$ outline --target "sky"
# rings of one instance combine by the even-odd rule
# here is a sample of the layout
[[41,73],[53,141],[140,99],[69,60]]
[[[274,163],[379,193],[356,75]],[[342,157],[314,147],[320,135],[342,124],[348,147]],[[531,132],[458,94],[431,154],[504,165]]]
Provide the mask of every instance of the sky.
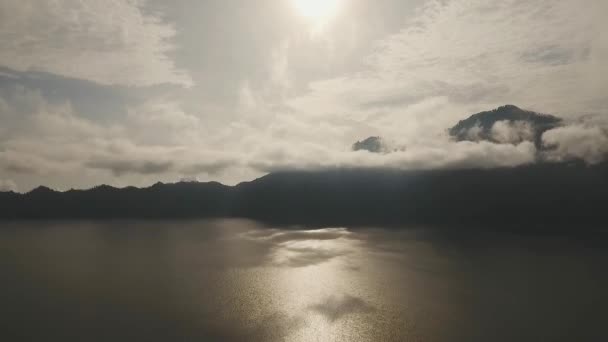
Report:
[[[506,104],[563,117],[569,124],[545,133],[542,142],[552,146],[553,158],[580,157],[591,164],[602,160],[608,152],[608,24],[605,20],[608,4],[605,0],[309,0],[0,0],[0,190],[28,191],[41,184],[57,189],[89,188],[98,184],[146,186],[159,181],[214,180],[229,184],[250,180],[276,170],[345,167],[385,167],[408,169],[515,166],[534,162],[537,151],[533,143],[454,142],[445,130],[469,115]],[[382,153],[352,150],[353,143],[371,136],[381,136],[388,148]]]

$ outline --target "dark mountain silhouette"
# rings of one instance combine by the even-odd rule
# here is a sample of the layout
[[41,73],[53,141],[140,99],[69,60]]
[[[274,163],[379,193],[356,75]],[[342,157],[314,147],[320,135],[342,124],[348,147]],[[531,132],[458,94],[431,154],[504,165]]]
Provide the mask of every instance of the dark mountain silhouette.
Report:
[[360,141],[355,142],[352,147],[352,150],[355,151],[365,150],[374,153],[381,153],[384,149],[384,145],[381,137],[376,136],[372,136]]
[[608,163],[590,167],[581,163],[559,164],[546,163],[522,167],[485,170],[451,170],[413,171],[342,169],[319,171],[296,171],[276,173],[232,187],[216,183],[198,183],[156,184],[147,188],[117,188],[101,186],[88,190],[53,191],[47,188],[39,188],[27,194],[0,193],[0,219],[36,219],[201,218],[228,217],[249,218],[280,224],[341,225],[394,225],[431,224],[451,226],[464,225],[480,225],[486,227],[509,226],[552,230],[561,227],[576,229],[604,224],[608,218],[604,203],[608,195]]
[[484,140],[499,143],[492,129],[497,122],[505,121],[511,124],[518,123],[523,123],[531,129],[531,136],[529,140],[535,142],[536,146],[541,148],[541,138],[543,133],[562,124],[562,119],[554,116],[521,109],[513,105],[506,105],[496,109],[475,114],[464,120],[459,121],[456,125],[449,129],[449,134],[459,141],[473,141]]

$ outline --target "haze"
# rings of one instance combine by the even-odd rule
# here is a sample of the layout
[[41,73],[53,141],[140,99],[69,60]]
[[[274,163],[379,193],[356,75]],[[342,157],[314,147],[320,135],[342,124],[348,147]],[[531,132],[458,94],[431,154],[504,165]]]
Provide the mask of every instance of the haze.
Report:
[[[445,130],[471,114],[511,103],[526,109],[558,115],[574,123],[569,129],[547,135],[547,144],[560,147],[557,159],[574,155],[594,164],[604,157],[608,143],[606,124],[608,77],[607,2],[601,0],[475,1],[465,0],[435,1],[409,0],[305,2],[295,0],[221,1],[178,0],[80,1],[1,0],[0,5],[0,159],[0,189],[26,192],[41,184],[57,189],[88,188],[98,184],[147,186],[157,181],[216,180],[230,185],[278,170],[376,166],[402,169],[441,168],[466,165],[488,167],[533,163],[537,148],[529,144],[462,143],[450,140]],[[371,136],[381,136],[392,153],[374,153],[350,150],[353,143]]]

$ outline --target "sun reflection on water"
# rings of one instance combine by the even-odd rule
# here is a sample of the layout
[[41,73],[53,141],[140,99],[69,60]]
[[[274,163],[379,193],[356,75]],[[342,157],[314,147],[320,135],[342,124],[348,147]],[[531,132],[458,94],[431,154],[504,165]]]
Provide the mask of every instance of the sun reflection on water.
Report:
[[[525,340],[516,335],[535,321],[534,331],[556,339],[570,333],[568,322],[578,322],[595,336],[605,333],[603,316],[586,315],[584,323],[577,319],[584,313],[593,311],[608,280],[603,271],[608,260],[606,249],[562,248],[571,241],[544,238],[539,240],[503,235],[482,235],[479,231],[459,232],[459,237],[434,231],[329,228],[318,230],[271,229],[253,221],[234,220],[185,222],[38,223],[7,225],[0,231],[0,252],[6,265],[0,285],[0,293],[8,294],[3,305],[11,315],[6,326],[14,334],[26,334],[28,338],[7,340],[110,340],[173,341],[177,340],[230,341],[492,341],[498,332],[508,340]],[[31,322],[45,322],[30,329]]]
[[352,260],[360,260],[366,249],[355,234],[344,228],[327,228],[319,230],[248,232],[244,237],[272,243],[267,267],[275,268],[274,277],[268,294],[278,299],[276,310],[287,319],[298,322],[296,329],[291,329],[284,338],[288,341],[355,341],[366,334],[360,328],[366,325],[366,315],[376,310],[367,300],[363,292],[364,281],[352,264]]

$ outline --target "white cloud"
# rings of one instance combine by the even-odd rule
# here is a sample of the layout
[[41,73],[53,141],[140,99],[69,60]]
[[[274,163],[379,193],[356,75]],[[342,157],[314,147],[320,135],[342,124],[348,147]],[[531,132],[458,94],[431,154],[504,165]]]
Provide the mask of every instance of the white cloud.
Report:
[[[106,183],[117,185],[137,184],[148,185],[159,180],[174,181],[186,176],[199,176],[203,179],[240,165],[242,158],[237,147],[227,151],[222,151],[223,138],[214,143],[209,136],[210,131],[203,127],[199,118],[186,112],[175,102],[158,99],[128,109],[125,118],[117,123],[103,124],[86,119],[71,106],[69,102],[51,103],[38,92],[21,87],[16,87],[0,97],[0,144],[0,174],[9,176],[26,191],[40,184],[52,185],[56,188],[65,189],[83,182]],[[237,177],[241,179],[251,178],[250,174]],[[226,137],[234,141],[237,137],[232,134]],[[228,171],[226,180],[234,181]]]
[[524,141],[533,141],[534,139],[535,131],[529,122],[521,121],[516,121],[512,122],[508,121],[497,121],[493,126],[491,130],[491,134],[493,139],[499,143],[518,144]]
[[192,84],[192,80],[184,71],[177,68],[167,55],[173,48],[169,41],[175,34],[174,28],[158,17],[142,12],[143,0],[58,0],[50,1],[28,0],[0,0],[0,37],[3,47],[0,51],[0,65],[21,71],[35,69],[69,77],[89,80],[104,84],[119,84],[143,86],[165,83],[173,83],[187,86]]
[[[409,169],[515,166],[534,162],[537,152],[533,143],[526,141],[530,130],[525,124],[498,123],[492,128],[495,139],[508,145],[483,142],[453,142],[445,130],[473,113],[510,103],[534,110],[557,114],[604,113],[608,102],[603,91],[608,88],[608,42],[603,34],[606,28],[601,15],[605,2],[588,2],[586,7],[573,0],[506,1],[453,0],[431,1],[403,30],[379,42],[365,60],[365,69],[309,84],[309,92],[293,98],[287,98],[300,90],[297,80],[308,71],[294,60],[304,46],[282,37],[269,46],[268,57],[258,71],[268,77],[268,84],[241,74],[242,84],[232,92],[234,113],[223,115],[192,111],[193,103],[182,103],[179,95],[169,94],[128,106],[125,116],[111,122],[87,120],[69,102],[51,103],[40,94],[21,87],[0,99],[0,168],[24,190],[37,181],[63,188],[77,184],[145,185],[158,181],[213,178],[230,184],[276,170],[345,167],[385,167]],[[162,19],[142,12],[142,1],[61,0],[38,2],[27,0],[16,2],[0,0],[0,40],[9,45],[0,51],[0,64],[16,70],[37,69],[106,84],[149,85],[161,83],[191,84],[190,78],[167,57],[175,30]],[[543,142],[555,147],[550,158],[580,157],[595,163],[603,152],[601,132],[587,124],[546,132]],[[351,152],[352,143],[370,136],[381,136],[390,153]],[[204,102],[192,92],[187,97]],[[25,179],[28,171],[34,181]]]
[[[521,123],[498,123],[493,130],[497,142],[509,142],[512,146],[487,143],[454,143],[447,140],[445,130],[471,114],[510,103],[529,109],[569,116],[576,116],[585,113],[606,113],[606,97],[599,89],[608,89],[608,78],[602,73],[608,63],[599,59],[607,50],[608,45],[602,34],[608,27],[598,13],[607,8],[606,2],[586,1],[584,6],[575,0],[555,1],[550,0],[532,1],[510,0],[489,3],[483,0],[453,0],[449,1],[430,1],[407,27],[377,44],[377,48],[367,59],[367,67],[360,72],[311,83],[310,93],[288,100],[299,122],[313,121],[331,123],[340,121],[346,123],[340,140],[343,145],[368,136],[380,135],[404,151],[381,156],[340,157],[321,153],[318,146],[311,147],[308,153],[328,162],[315,162],[312,157],[301,165],[377,165],[404,168],[452,167],[462,165],[485,167],[517,165],[534,162],[536,151],[531,141],[532,129]],[[290,165],[286,156],[307,155],[302,145],[271,154],[276,162]],[[264,162],[263,168],[272,169],[273,162]],[[367,133],[356,132],[355,127],[364,127]],[[598,74],[592,75],[588,70],[598,70]]]
[[548,159],[560,161],[573,159],[574,158],[581,159],[590,164],[595,164],[604,161],[608,155],[608,125],[600,126],[591,126],[583,124],[575,124],[558,128],[545,132],[542,137],[543,145],[553,149],[547,152]]
[[483,140],[482,133],[483,133],[483,129],[478,123],[469,129],[468,129],[465,136],[467,140],[472,141],[476,141]]
[[76,115],[70,103],[51,104],[38,92],[29,90],[22,87],[16,87],[4,97],[0,97],[0,118],[2,125],[0,132],[0,171],[13,174],[15,180],[28,175],[38,175],[43,176],[53,173],[61,173],[75,167],[78,162],[78,158],[87,155],[86,145],[95,139],[108,138],[112,136],[116,130],[112,127],[103,128]]
[[533,143],[526,142],[516,145],[495,144],[488,142],[463,142],[453,143],[446,138],[431,145],[414,145],[386,154],[371,153],[367,151],[350,152],[341,150],[331,150],[320,144],[303,144],[298,146],[289,144],[273,144],[271,148],[262,149],[250,157],[248,164],[256,169],[265,172],[271,172],[281,170],[301,169],[312,170],[326,168],[344,167],[367,168],[392,168],[406,170],[419,170],[445,168],[481,168],[508,167],[529,164],[535,161],[536,148]]
[[200,118],[194,115],[185,112],[177,102],[160,98],[148,101],[139,105],[128,108],[126,117],[122,124],[129,133],[129,138],[134,141],[140,143],[171,146],[195,142],[208,133]]
[[[367,121],[371,115],[381,111],[399,121],[402,109],[432,98],[446,97],[446,104],[461,115],[512,103],[534,110],[559,114],[572,114],[601,111],[606,105],[605,96],[598,90],[608,88],[605,59],[600,63],[600,57],[605,55],[608,45],[602,34],[608,27],[598,13],[606,12],[608,5],[600,1],[585,1],[585,5],[573,0],[556,1],[550,0],[529,1],[513,0],[490,2],[483,0],[454,0],[450,1],[429,1],[427,7],[402,31],[378,43],[376,51],[367,58],[367,68],[361,72],[341,77],[312,83],[310,94],[290,101],[293,106],[305,113],[320,115],[346,115]],[[597,70],[599,74],[591,74],[589,70]]]
[[[19,120],[12,118],[15,134],[7,137],[0,144],[5,149],[0,154],[0,165],[14,176],[18,174],[46,180],[58,177],[71,184],[65,175],[70,173],[93,174],[97,177],[96,183],[104,182],[114,184],[148,184],[161,180],[175,181],[184,178],[215,179],[230,183],[254,177],[266,172],[289,169],[312,169],[342,167],[388,167],[402,169],[414,169],[511,166],[529,163],[534,160],[535,150],[533,144],[503,145],[487,143],[453,143],[446,134],[409,141],[404,146],[387,139],[387,148],[393,152],[381,155],[365,152],[351,152],[352,137],[359,133],[355,125],[331,116],[322,120],[279,110],[273,114],[269,108],[262,108],[265,114],[261,121],[255,112],[226,129],[216,132],[212,129],[203,128],[198,117],[188,114],[177,103],[155,101],[130,109],[124,121],[111,126],[94,123],[79,116],[69,104],[50,104],[37,93],[22,89],[12,99],[22,99],[15,103],[4,100],[8,109],[0,115],[17,113]],[[67,185],[48,184],[63,189]]]
[[271,80],[274,84],[283,88],[289,87],[290,83],[288,72],[289,68],[288,52],[289,50],[289,41],[285,40],[279,46],[272,51],[271,58],[270,72]]

